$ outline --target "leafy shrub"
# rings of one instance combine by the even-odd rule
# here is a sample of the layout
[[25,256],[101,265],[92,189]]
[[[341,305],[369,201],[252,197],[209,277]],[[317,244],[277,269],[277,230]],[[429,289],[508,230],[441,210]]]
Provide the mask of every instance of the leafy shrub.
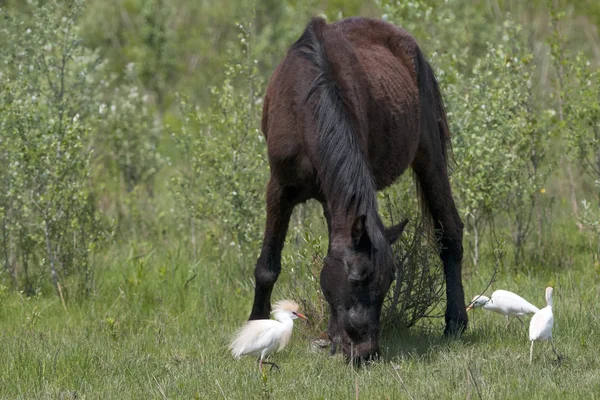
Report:
[[127,192],[131,192],[136,185],[145,184],[151,196],[152,195],[154,178],[164,163],[164,159],[158,151],[158,147],[161,137],[162,129],[152,112],[147,95],[140,92],[140,88],[134,84],[116,86],[107,103],[101,103],[98,110],[101,121],[100,127],[107,152],[106,156],[115,164],[125,185]]
[[555,161],[548,157],[548,151],[554,132],[552,126],[554,110],[544,111],[533,89],[534,66],[531,55],[522,42],[522,28],[507,20],[504,25],[506,29],[503,42],[490,47],[484,58],[478,60],[473,68],[472,77],[463,79],[466,84],[451,87],[449,107],[456,137],[453,143],[456,157],[461,161],[453,174],[461,211],[476,243],[474,247],[474,265],[478,263],[478,248],[477,243],[485,222],[492,223],[501,220],[507,221],[513,237],[516,263],[532,228],[532,215],[539,201],[539,193],[555,165]]
[[62,297],[61,281],[64,289],[66,279],[74,276],[75,293],[88,292],[93,282],[93,272],[89,257],[92,250],[105,231],[98,218],[93,193],[89,185],[92,151],[88,141],[91,127],[95,124],[91,111],[94,105],[95,91],[94,72],[99,65],[99,57],[81,46],[76,23],[83,6],[81,1],[71,1],[60,5],[54,2],[32,6],[31,19],[12,13],[4,13],[3,42],[10,44],[4,53],[4,62],[1,68],[2,84],[0,94],[0,126],[3,133],[0,140],[0,156],[4,167],[0,171],[0,180],[3,184],[3,192],[0,196],[0,207],[2,263],[12,276],[13,283],[31,293],[44,283],[47,275]]
[[205,235],[213,236],[217,244],[224,248],[233,246],[240,254],[249,253],[254,257],[262,236],[264,216],[264,192],[266,185],[268,170],[264,137],[259,127],[264,82],[258,72],[257,63],[251,52],[249,30],[240,24],[239,40],[242,47],[242,53],[224,66],[226,78],[222,86],[212,88],[213,103],[207,112],[202,113],[184,98],[179,102],[183,120],[182,129],[174,135],[186,162],[180,175],[174,178],[174,191],[189,214],[193,225],[195,220],[201,221]]
[[600,91],[598,87],[600,80],[600,69],[591,67],[590,61],[580,53],[573,64],[569,65],[567,76],[572,78],[576,81],[566,94],[567,100],[565,107],[565,126],[568,132],[567,141],[572,159],[579,164],[587,177],[594,182],[590,185],[592,201],[582,199],[583,211],[580,217],[581,222],[595,238],[596,243],[600,243]]

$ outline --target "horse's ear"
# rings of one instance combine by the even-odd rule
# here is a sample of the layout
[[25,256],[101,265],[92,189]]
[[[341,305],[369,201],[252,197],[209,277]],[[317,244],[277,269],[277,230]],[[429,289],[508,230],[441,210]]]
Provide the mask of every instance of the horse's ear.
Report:
[[408,222],[408,218],[407,218],[402,221],[396,225],[391,226],[385,229],[385,233],[386,237],[390,244],[393,244],[399,237],[405,228]]
[[359,215],[355,220],[352,226],[351,233],[352,242],[354,247],[357,248],[366,246],[369,240],[366,229],[366,215]]

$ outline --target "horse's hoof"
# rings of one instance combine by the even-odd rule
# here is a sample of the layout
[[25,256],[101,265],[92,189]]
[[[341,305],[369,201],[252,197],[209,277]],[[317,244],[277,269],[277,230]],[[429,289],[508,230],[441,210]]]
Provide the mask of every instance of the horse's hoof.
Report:
[[336,353],[337,349],[337,345],[333,342],[331,344],[330,350],[329,352],[330,356],[334,356]]

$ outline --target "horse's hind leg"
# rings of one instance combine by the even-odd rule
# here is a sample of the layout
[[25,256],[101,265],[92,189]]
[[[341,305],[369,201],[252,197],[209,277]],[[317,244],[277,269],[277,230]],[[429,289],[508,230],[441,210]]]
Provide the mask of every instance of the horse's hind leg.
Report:
[[272,289],[279,275],[281,268],[281,255],[291,215],[294,207],[298,202],[298,191],[292,187],[285,187],[279,184],[275,178],[271,177],[267,187],[266,204],[267,217],[262,249],[255,268],[255,294],[250,319],[268,319],[271,309],[270,301]]
[[444,335],[452,335],[461,333],[467,326],[468,319],[465,306],[461,272],[462,267],[463,247],[462,243],[463,233],[463,225],[455,205],[452,195],[444,157],[441,149],[440,142],[432,143],[424,150],[420,148],[414,163],[413,168],[417,176],[424,199],[431,215],[436,233],[441,232],[441,249],[440,256],[443,262],[446,285],[447,306],[445,316],[446,325]]

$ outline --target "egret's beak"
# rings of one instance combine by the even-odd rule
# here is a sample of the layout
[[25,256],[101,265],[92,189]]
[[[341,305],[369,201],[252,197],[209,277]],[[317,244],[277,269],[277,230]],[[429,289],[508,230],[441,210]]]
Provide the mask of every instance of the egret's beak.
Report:
[[294,314],[299,318],[306,320],[308,319],[307,317],[302,314],[297,312],[297,313]]
[[470,303],[466,309],[467,312],[471,310],[473,307],[473,303]]

